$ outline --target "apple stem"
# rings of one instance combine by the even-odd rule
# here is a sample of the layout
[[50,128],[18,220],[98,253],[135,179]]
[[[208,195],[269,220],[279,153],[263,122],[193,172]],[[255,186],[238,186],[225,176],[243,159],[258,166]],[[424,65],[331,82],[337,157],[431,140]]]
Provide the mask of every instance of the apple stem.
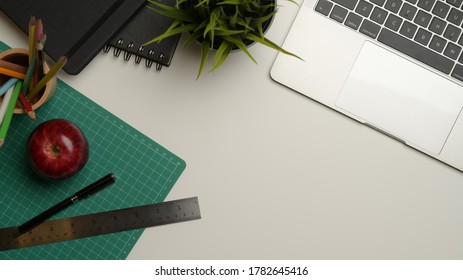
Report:
[[52,145],[52,152],[56,155],[58,155],[60,151],[60,149],[58,145]]
[[55,158],[57,158],[60,152],[60,147],[58,145],[54,144],[49,144],[46,149],[48,153],[54,157]]

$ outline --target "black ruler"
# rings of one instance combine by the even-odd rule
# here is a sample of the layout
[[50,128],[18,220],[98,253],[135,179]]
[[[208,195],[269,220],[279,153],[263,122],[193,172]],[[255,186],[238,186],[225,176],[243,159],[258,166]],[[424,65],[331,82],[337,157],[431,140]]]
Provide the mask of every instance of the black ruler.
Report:
[[188,198],[141,206],[79,216],[47,221],[15,239],[10,236],[18,227],[0,228],[0,251],[15,249],[57,242],[107,234],[124,231],[193,220],[201,218],[198,199],[197,197]]

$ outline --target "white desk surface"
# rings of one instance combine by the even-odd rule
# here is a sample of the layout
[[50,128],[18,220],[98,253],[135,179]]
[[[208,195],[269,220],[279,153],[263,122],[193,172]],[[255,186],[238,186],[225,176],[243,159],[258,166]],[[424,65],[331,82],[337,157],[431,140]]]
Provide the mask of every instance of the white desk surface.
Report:
[[[130,254],[128,259],[463,259],[463,173],[430,158],[272,81],[268,73],[277,52],[256,44],[249,49],[258,61],[257,66],[242,52],[233,53],[221,68],[211,74],[206,72],[196,81],[200,48],[196,46],[185,49],[181,39],[170,67],[158,71],[114,58],[112,54],[100,53],[77,77],[61,73],[60,78],[185,160],[188,166],[166,200],[199,196],[202,215],[201,220],[146,229]],[[266,36],[281,45],[297,11],[297,6],[279,1],[283,5]],[[14,47],[27,47],[27,37],[0,11],[0,40]]]

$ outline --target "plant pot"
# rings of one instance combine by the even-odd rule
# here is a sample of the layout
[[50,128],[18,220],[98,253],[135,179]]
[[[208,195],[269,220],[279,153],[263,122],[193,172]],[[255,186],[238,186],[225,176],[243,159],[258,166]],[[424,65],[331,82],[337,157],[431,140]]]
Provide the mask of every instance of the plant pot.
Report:
[[[180,7],[181,9],[186,10],[193,9],[196,4],[197,4],[199,0],[191,0],[180,3]],[[262,24],[263,34],[265,34],[268,30],[273,22],[274,16],[272,16],[272,17],[263,23]],[[212,50],[216,51],[219,47],[222,42],[223,41],[219,39],[214,41],[214,44],[215,45],[211,46],[211,51]],[[256,43],[255,41],[245,39],[244,38],[243,43],[248,47]],[[263,0],[263,2],[268,2],[265,4],[276,4],[276,0]],[[240,50],[238,46],[234,46],[232,50],[232,51],[236,51]],[[269,13],[274,11],[275,10],[275,6],[274,6],[269,9]],[[195,41],[198,41],[200,45],[202,42],[201,38],[199,38]]]
[[[48,81],[43,89],[39,91],[35,98],[31,102],[31,106],[33,110],[36,110],[52,97],[56,89],[57,81],[56,77],[54,77],[49,81]],[[21,65],[28,66],[28,58],[29,54],[27,49],[19,48],[13,48],[0,53],[0,59]],[[14,110],[14,114],[21,114],[25,113],[23,108],[19,101],[18,101]],[[0,75],[0,85],[6,82],[10,77],[4,75]],[[43,67],[44,69],[44,73],[47,73],[50,69],[49,65],[45,62]],[[0,103],[4,99],[0,96]]]

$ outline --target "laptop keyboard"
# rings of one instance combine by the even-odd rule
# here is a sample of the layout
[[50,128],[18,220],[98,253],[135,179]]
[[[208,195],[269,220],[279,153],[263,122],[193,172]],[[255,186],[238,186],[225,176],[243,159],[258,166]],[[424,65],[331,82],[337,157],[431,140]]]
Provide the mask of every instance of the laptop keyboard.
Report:
[[462,0],[326,0],[320,0],[315,7],[315,11],[361,33],[428,65],[441,72],[463,82],[463,57],[462,52],[463,44],[462,27],[463,17]]

